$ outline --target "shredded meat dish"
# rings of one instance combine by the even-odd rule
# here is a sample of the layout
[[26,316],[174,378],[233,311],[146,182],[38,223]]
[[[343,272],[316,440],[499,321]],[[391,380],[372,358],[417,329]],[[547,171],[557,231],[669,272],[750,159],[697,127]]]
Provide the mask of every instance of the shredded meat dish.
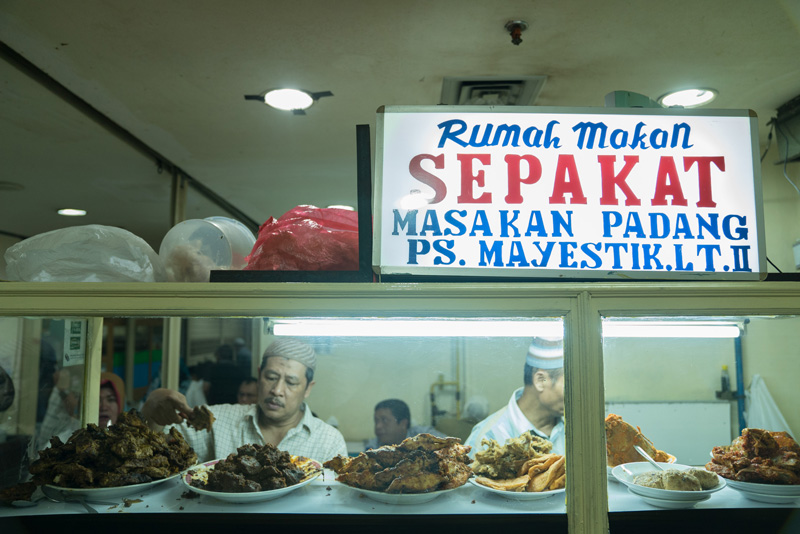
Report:
[[225,459],[218,462],[207,472],[207,477],[196,476],[192,473],[191,485],[204,490],[234,493],[255,492],[273,490],[295,485],[316,471],[310,461],[301,457],[294,457],[270,444],[262,446],[258,444],[249,444],[240,447]]
[[440,438],[427,434],[420,434],[403,440],[399,445],[385,446],[360,453],[357,457],[348,457],[338,456],[324,463],[324,467],[331,469],[338,474],[336,480],[355,488],[396,494],[423,493],[454,488],[465,484],[472,474],[468,464],[470,447],[462,445],[460,439],[452,437]]
[[605,424],[607,455],[607,466],[612,467],[626,463],[647,461],[634,449],[634,445],[638,445],[657,462],[674,462],[675,457],[663,451],[656,449],[652,442],[643,435],[639,427],[634,427],[615,414],[609,414],[605,420]]
[[719,446],[712,449],[712,460],[705,465],[706,469],[728,479],[746,482],[786,485],[800,485],[800,464],[798,464],[798,456],[800,449],[797,442],[786,432],[773,432],[761,429],[746,428],[728,447]]
[[551,453],[552,443],[529,432],[525,432],[521,436],[508,439],[503,445],[499,445],[496,440],[484,438],[481,443],[485,448],[475,454],[475,460],[470,466],[477,476],[475,481],[490,488],[506,491],[523,492],[536,492],[549,491],[564,488],[566,484],[565,456]]
[[41,451],[38,459],[31,464],[30,471],[36,485],[50,484],[62,487],[79,488],[117,487],[160,480],[178,473],[196,463],[197,455],[187,443],[180,432],[173,428],[168,435],[153,431],[145,424],[137,411],[121,412],[116,424],[102,429],[93,424],[78,430],[64,443],[57,437],[50,438],[50,447]]

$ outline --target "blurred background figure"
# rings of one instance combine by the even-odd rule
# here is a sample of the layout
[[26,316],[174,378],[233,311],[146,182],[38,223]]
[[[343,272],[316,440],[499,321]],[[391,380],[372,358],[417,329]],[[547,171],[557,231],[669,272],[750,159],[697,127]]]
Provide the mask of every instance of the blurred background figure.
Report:
[[366,441],[364,446],[367,450],[386,445],[395,445],[400,443],[408,437],[412,437],[422,433],[428,433],[438,437],[447,437],[430,426],[411,426],[410,411],[408,405],[400,399],[386,399],[376,404],[374,411],[374,429],[376,437]]
[[101,373],[100,394],[100,401],[98,425],[101,428],[116,424],[119,414],[123,411],[125,403],[124,394],[125,390],[123,380],[115,374],[108,372]]
[[255,404],[257,401],[257,379],[249,377],[242,381],[239,387],[237,401],[238,399],[238,404]]
[[251,350],[247,347],[244,339],[239,337],[234,340],[234,346],[235,360],[236,364],[244,374],[246,376],[251,376],[253,372],[252,365],[252,355]]
[[239,387],[243,379],[248,377],[234,361],[234,350],[232,345],[223,344],[215,351],[216,363],[210,366],[204,378],[205,384],[205,395],[209,405],[226,404],[237,404]]

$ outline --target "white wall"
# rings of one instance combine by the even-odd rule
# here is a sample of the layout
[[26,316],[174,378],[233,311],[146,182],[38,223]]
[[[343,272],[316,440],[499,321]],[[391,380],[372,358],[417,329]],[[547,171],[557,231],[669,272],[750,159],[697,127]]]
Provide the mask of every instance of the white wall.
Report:
[[[774,142],[762,163],[762,184],[767,254],[768,258],[784,273],[797,273],[794,262],[792,251],[792,246],[800,237],[800,193],[789,183],[784,175],[783,165],[774,164],[779,160],[778,148]],[[800,189],[800,161],[787,164],[786,174]],[[771,265],[768,272],[777,272]]]

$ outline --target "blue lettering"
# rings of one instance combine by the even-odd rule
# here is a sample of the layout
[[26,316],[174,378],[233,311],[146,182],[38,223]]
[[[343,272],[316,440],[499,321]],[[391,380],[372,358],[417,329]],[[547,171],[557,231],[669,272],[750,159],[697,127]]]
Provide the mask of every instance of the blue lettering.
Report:
[[417,210],[408,210],[405,217],[400,217],[399,210],[395,209],[393,211],[393,221],[394,223],[392,235],[399,235],[399,231],[407,227],[406,235],[417,236],[416,227],[416,220]]
[[521,267],[527,267],[530,265],[527,261],[523,250],[522,245],[519,241],[511,241],[511,250],[509,256],[509,260],[506,266],[508,267],[512,267],[516,266]]
[[445,221],[454,227],[456,231],[451,230],[449,227],[444,230],[444,235],[463,236],[466,232],[466,225],[460,220],[456,219],[456,214],[460,217],[465,217],[467,213],[466,210],[449,210],[444,214]]
[[465,122],[457,119],[446,121],[437,125],[438,128],[443,131],[437,148],[442,148],[448,140],[453,142],[462,147],[468,147],[467,143],[457,137],[465,132],[466,132],[467,127]]
[[[433,265],[451,265],[456,259],[455,255],[452,251],[455,242],[452,240],[444,240],[440,239],[433,242],[433,249],[443,255],[434,258]],[[446,259],[450,261],[445,261]]]
[[615,228],[620,226],[622,222],[622,218],[620,213],[615,211],[602,211],[603,221],[603,237],[612,237],[611,228]]
[[427,210],[425,216],[422,228],[420,232],[420,236],[427,236],[429,231],[433,236],[441,236],[442,234],[439,223],[438,218],[438,213],[434,210]]
[[500,220],[501,230],[500,237],[510,237],[509,230],[511,230],[513,234],[513,237],[520,237],[520,232],[514,225],[519,215],[519,210],[513,210],[511,220],[508,219],[509,211],[507,210],[500,210],[501,222]]
[[601,258],[598,254],[601,248],[601,244],[598,242],[594,243],[583,243],[580,248],[582,252],[587,256],[594,261],[594,265],[590,265],[587,260],[582,260],[580,264],[580,268],[586,268],[595,269],[599,268],[602,264]]
[[489,248],[484,240],[479,240],[479,266],[486,266],[490,264],[496,267],[503,267],[502,256],[502,241],[495,241]]
[[553,223],[553,231],[552,235],[556,237],[561,237],[561,229],[564,229],[570,237],[574,237],[572,229],[572,211],[566,211],[567,220],[564,220],[562,212],[555,210],[551,212]]
[[555,242],[547,242],[543,250],[538,241],[533,242],[542,257],[540,263],[532,259],[531,264],[534,267],[545,267],[548,263],[554,247]]
[[[723,220],[723,233],[725,237],[731,240],[738,240],[747,239],[748,235],[748,230],[746,227],[746,216],[728,215]],[[731,222],[734,219],[738,220],[739,226],[732,231]]]
[[430,252],[431,247],[430,243],[426,240],[408,239],[409,247],[409,256],[408,265],[418,265],[417,256],[426,254]]
[[477,236],[477,231],[481,231],[485,237],[493,236],[491,229],[485,210],[477,210],[474,217],[472,228],[469,234],[471,236]]

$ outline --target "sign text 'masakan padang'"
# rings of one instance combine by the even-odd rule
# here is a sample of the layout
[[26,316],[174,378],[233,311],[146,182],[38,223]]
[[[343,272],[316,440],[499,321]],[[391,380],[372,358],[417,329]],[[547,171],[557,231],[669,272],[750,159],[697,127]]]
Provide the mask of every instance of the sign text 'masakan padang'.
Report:
[[[535,126],[524,127],[517,124],[508,124],[476,123],[470,128],[466,121],[459,119],[454,119],[441,122],[437,125],[441,132],[437,148],[445,148],[449,142],[462,147],[517,147],[524,146],[532,148],[557,149],[562,148],[561,138],[555,128],[561,124],[558,120],[551,120],[542,128]],[[656,128],[651,129],[642,121],[638,122],[632,130],[619,128],[611,129],[603,122],[582,121],[574,125],[571,129],[577,137],[574,144],[579,150],[588,149],[627,149],[638,150],[676,148],[688,149],[693,146],[690,141],[691,126],[684,122],[674,124],[671,130]]]

